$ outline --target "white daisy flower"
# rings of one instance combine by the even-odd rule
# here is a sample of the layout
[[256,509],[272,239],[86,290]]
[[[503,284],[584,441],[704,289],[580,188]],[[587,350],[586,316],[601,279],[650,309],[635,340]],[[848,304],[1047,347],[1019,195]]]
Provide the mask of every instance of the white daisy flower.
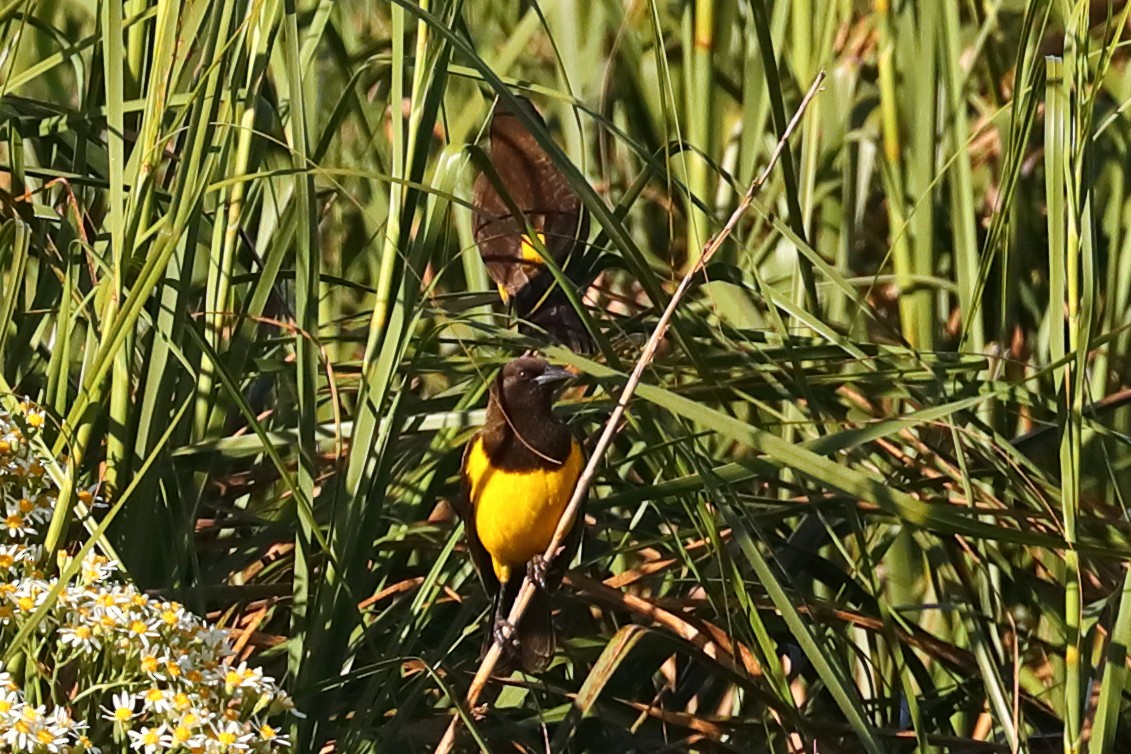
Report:
[[133,695],[126,691],[113,695],[110,708],[103,708],[104,713],[103,718],[116,723],[125,724],[129,722],[134,716],[134,709],[135,701]]
[[66,647],[72,647],[84,654],[92,654],[102,647],[102,643],[99,637],[88,624],[62,626],[59,631],[59,640]]
[[130,746],[133,750],[145,754],[153,754],[164,749],[172,748],[172,738],[165,730],[164,724],[161,725],[153,728],[144,726],[138,731],[128,731]]
[[0,738],[5,743],[15,751],[32,751],[38,741],[37,735],[44,726],[43,713],[44,707],[33,707],[25,705],[14,718],[9,721],[9,727]]
[[32,521],[25,515],[9,510],[7,515],[0,523],[0,528],[7,529],[8,536],[13,539],[20,538],[37,533]]
[[290,742],[288,738],[279,732],[279,730],[266,723],[262,723],[258,728],[257,732],[261,740],[272,745],[286,748],[290,746]]
[[253,738],[252,734],[245,731],[243,724],[235,721],[226,721],[215,729],[214,740],[218,743],[220,752],[239,752],[246,751],[250,748],[249,743]]

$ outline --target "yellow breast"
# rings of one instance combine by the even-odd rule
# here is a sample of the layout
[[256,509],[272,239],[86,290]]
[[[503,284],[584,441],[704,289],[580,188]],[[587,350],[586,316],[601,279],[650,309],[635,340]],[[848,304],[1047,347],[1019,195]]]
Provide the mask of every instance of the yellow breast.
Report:
[[468,454],[465,470],[471,487],[470,496],[478,537],[484,548],[492,556],[493,568],[498,579],[503,582],[509,579],[512,568],[521,568],[536,554],[543,553],[550,543],[561,515],[573,493],[582,465],[582,452],[578,442],[573,439],[568,459],[559,467],[521,471],[505,471],[492,468],[481,441],[477,439]]

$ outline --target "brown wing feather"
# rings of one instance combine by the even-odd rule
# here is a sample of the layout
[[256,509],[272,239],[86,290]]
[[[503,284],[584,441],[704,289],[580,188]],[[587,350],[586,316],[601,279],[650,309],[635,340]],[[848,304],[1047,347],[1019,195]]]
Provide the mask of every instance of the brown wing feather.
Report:
[[[588,216],[564,175],[525,126],[511,111],[497,110],[491,122],[489,157],[510,204],[502,197],[488,174],[480,173],[475,179],[473,192],[474,236],[491,278],[513,296],[544,272],[539,266],[522,263],[522,238],[527,225],[544,236],[547,251],[557,264],[563,265],[579,240],[586,240],[589,228]],[[511,205],[520,210],[522,217],[513,217]]]
[[470,480],[467,473],[468,454],[480,437],[477,433],[466,445],[462,457],[460,474],[461,486],[460,503],[455,510],[464,523],[468,549],[474,566],[481,581],[489,594],[494,595],[500,583],[495,575],[491,558],[479,539],[475,519],[475,503],[471,498]]

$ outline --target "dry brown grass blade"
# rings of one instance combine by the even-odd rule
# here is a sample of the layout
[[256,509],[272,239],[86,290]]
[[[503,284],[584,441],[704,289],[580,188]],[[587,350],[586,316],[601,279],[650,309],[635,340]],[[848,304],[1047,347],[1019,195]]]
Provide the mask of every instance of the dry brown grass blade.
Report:
[[[621,394],[580,477],[572,497],[560,520],[554,536],[544,555],[547,561],[552,560],[559,550],[588,491],[604,454],[621,426],[621,420],[646,368],[651,362],[670,325],[674,313],[691,284],[729,236],[749,206],[755,194],[768,178],[809,104],[819,91],[825,76],[823,69],[817,75],[777,144],[766,167],[753,182],[721,231],[708,242],[695,266],[684,276],[660,318]],[[466,702],[468,709],[473,709],[502,654],[502,646],[496,640],[484,657],[469,689]],[[512,625],[518,625],[537,588],[526,577],[507,620]],[[435,754],[448,754],[454,746],[461,716],[456,712]]]
[[[660,558],[657,553],[656,557],[635,568],[624,571],[604,580],[606,586],[616,589],[620,589],[632,585],[638,581],[661,572],[682,561],[675,558]],[[706,538],[702,538],[685,545],[683,549],[688,555],[692,555],[703,549],[712,545],[713,541]],[[731,529],[727,528],[719,531],[717,535],[719,543],[728,541],[731,535]]]
[[[747,648],[731,641],[720,629],[703,621],[690,621],[646,599],[611,588],[571,571],[564,579],[564,583],[574,588],[586,596],[600,603],[624,610],[665,628],[675,635],[694,645],[706,655],[732,671],[755,676],[763,675],[757,660]],[[739,647],[741,668],[734,655],[735,646]]]

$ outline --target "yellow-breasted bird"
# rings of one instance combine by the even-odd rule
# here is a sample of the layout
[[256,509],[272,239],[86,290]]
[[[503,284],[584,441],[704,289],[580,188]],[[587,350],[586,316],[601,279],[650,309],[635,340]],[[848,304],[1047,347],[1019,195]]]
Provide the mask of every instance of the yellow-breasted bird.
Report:
[[[589,236],[589,216],[565,177],[513,110],[501,99],[496,104],[489,131],[488,156],[508,201],[501,195],[489,173],[481,172],[475,180],[472,199],[474,237],[489,274],[506,304],[513,300],[523,334],[537,335],[543,330],[551,339],[577,352],[592,352],[593,340],[549,269],[526,227],[536,235],[547,253],[576,286],[577,259]],[[519,96],[519,103],[536,121],[542,118],[530,102]],[[516,217],[511,207],[518,208],[520,215]]]
[[[491,386],[485,424],[465,448],[461,470],[462,500],[457,510],[464,521],[468,547],[478,574],[493,599],[493,625],[487,638],[501,638],[505,650],[502,670],[519,667],[532,674],[544,670],[554,654],[555,642],[548,589],[556,585],[580,543],[582,512],[578,514],[561,551],[549,565],[542,558],[576,486],[584,458],[581,445],[566,426],[554,418],[551,408],[556,388],[573,375],[536,357],[522,357],[507,363]],[[505,621],[523,580],[528,571],[539,587],[517,628]]]

